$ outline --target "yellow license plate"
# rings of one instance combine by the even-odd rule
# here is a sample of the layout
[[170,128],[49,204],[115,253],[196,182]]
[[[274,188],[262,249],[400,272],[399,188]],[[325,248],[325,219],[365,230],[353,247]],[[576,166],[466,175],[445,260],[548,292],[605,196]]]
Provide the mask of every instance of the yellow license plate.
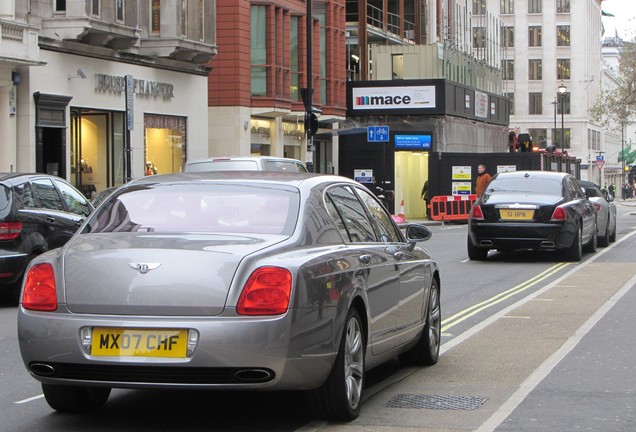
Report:
[[532,220],[534,215],[534,210],[509,209],[500,209],[500,218],[503,220]]
[[188,330],[180,329],[138,329],[104,328],[95,327],[92,332],[92,341],[91,354],[95,356],[138,357],[153,357],[186,358]]

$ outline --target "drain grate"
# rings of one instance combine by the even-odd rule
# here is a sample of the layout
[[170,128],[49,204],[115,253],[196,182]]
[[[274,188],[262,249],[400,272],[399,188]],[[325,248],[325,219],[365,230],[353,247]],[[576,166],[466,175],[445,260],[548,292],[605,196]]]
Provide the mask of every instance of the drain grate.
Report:
[[486,402],[487,398],[478,397],[462,396],[425,395],[419,394],[398,394],[389,400],[386,407],[395,408],[426,409],[449,410],[473,410],[478,408]]

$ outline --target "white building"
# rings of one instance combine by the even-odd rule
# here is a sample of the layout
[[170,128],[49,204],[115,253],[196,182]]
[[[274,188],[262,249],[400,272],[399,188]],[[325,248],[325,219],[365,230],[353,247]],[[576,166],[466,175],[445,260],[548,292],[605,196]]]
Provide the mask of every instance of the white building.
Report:
[[[2,22],[0,85],[4,84],[0,99],[8,92],[8,111],[0,109],[0,171],[47,172],[67,179],[90,197],[95,192],[146,174],[146,162],[150,160],[160,173],[180,172],[186,159],[208,156],[207,99],[208,62],[216,54],[215,35],[215,0],[204,0],[197,2],[149,0],[5,0],[0,7]],[[6,34],[14,35],[11,42],[23,44],[15,50],[24,54],[17,60],[5,54]],[[19,42],[18,31],[25,33]],[[5,34],[5,25],[12,31]]]

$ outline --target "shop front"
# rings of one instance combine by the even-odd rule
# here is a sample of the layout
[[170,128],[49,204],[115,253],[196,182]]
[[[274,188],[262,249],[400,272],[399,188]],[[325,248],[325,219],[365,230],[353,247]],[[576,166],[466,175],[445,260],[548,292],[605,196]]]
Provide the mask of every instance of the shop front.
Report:
[[[18,153],[19,169],[55,174],[70,181],[88,197],[108,187],[120,185],[131,179],[147,175],[181,172],[188,155],[208,155],[208,135],[206,105],[207,76],[146,67],[141,65],[108,61],[49,51],[41,51],[47,66],[28,69],[28,76],[21,84],[18,97],[23,101],[17,107],[25,113],[18,113],[18,131],[25,131],[18,138]],[[36,115],[24,115],[30,111]]]
[[468,152],[479,153],[503,151],[507,144],[507,122],[508,116],[506,99],[500,96],[482,92],[441,79],[437,80],[406,80],[355,82],[348,83],[347,94],[348,119],[342,127],[339,136],[339,174],[355,179],[366,185],[375,193],[387,197],[389,209],[394,214],[403,213],[408,218],[424,218],[426,214],[422,193],[424,183],[429,180],[429,190],[434,191],[440,188],[429,175],[432,163],[429,156],[433,152]]

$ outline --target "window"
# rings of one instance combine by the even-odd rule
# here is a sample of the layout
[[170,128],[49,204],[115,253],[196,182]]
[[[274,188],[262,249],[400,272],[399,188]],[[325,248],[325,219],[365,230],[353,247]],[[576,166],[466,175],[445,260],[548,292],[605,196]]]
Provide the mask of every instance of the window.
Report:
[[508,105],[509,107],[509,113],[510,115],[514,115],[515,112],[514,107],[514,93],[504,93],[504,96],[509,99]]
[[66,0],[55,0],[55,12],[62,12],[66,11]]
[[327,193],[327,200],[326,200],[328,211],[346,242],[352,243],[371,242],[376,242],[377,240],[364,208],[351,188],[347,186],[343,187],[332,187]]
[[541,13],[542,11],[542,0],[528,0],[528,13]]
[[514,60],[502,60],[501,62],[502,74],[502,79],[507,80],[514,80]]
[[556,12],[559,13],[569,13],[570,11],[570,0],[556,0]]
[[570,79],[570,59],[557,59],[557,79],[562,80]]
[[538,115],[542,114],[542,93],[538,92],[530,92],[529,95],[529,115]]
[[503,14],[514,14],[514,0],[500,0],[500,13]]
[[[146,171],[149,174],[153,174],[154,170],[161,174],[181,172],[184,164],[187,152],[186,117],[167,116],[148,114],[144,114],[145,142],[145,158],[141,162],[151,163],[150,172]],[[144,169],[149,168],[145,164]]]
[[381,204],[376,201],[368,191],[357,187],[356,191],[362,200],[367,206],[371,214],[371,220],[381,242],[386,243],[395,242],[402,242],[400,234],[395,229],[391,221],[389,216],[384,209]]
[[290,23],[290,75],[291,80],[290,85],[290,93],[292,101],[299,101],[300,71],[299,30],[299,23],[300,17],[292,15]]
[[486,44],[486,31],[485,27],[473,27],[473,48],[485,48]]
[[91,3],[91,11],[92,15],[99,16],[100,12],[100,0],[92,0]]
[[473,0],[473,7],[472,14],[475,15],[485,15],[486,13],[486,0]]
[[514,26],[502,26],[501,31],[501,46],[504,48],[514,47]]
[[64,210],[64,206],[51,180],[47,179],[37,179],[31,182],[36,196],[42,208],[57,210]]
[[571,93],[568,92],[561,94],[558,95],[558,99],[557,112],[560,116],[561,112],[561,107],[563,104],[563,113],[566,114],[570,114],[570,94]]
[[63,197],[70,212],[76,214],[83,216],[88,216],[91,212],[90,206],[85,198],[69,185],[59,180],[54,180]]
[[116,20],[119,21],[124,21],[125,17],[124,18],[125,4],[125,0],[116,0]]
[[530,48],[531,47],[540,47],[542,44],[542,27],[540,26],[530,26],[529,28],[528,39]]
[[530,128],[527,133],[531,136],[533,145],[538,146],[541,148],[545,148],[547,145],[547,129],[534,129]]
[[181,16],[180,31],[181,35],[187,38],[188,34],[188,13],[187,0],[181,0],[181,7],[180,12]]
[[161,0],[152,0],[151,7],[151,33],[160,33],[161,27],[161,22],[160,18],[161,14]]
[[258,5],[251,5],[251,19],[250,23],[251,29],[251,92],[252,96],[265,96],[267,89],[267,72],[266,65],[267,61],[266,28],[266,6]]
[[570,46],[570,26],[568,25],[558,25],[557,28],[557,46]]
[[528,78],[530,80],[541,80],[542,78],[542,60],[538,59],[530,59],[528,65],[529,65]]

